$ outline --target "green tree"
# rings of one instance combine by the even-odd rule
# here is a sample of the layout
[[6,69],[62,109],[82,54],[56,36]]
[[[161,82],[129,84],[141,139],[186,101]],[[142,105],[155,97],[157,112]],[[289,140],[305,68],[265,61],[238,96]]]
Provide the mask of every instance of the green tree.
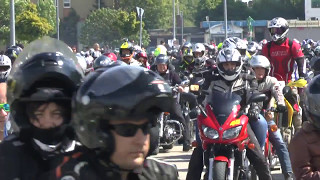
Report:
[[172,0],[136,0],[132,1],[124,0],[119,0],[119,4],[120,8],[128,12],[136,12],[136,7],[140,7],[144,9],[144,13],[143,22],[145,23],[145,27],[146,29],[150,29],[167,28],[172,27]]
[[56,33],[56,10],[54,2],[56,2],[53,0],[40,0],[37,5],[37,9],[40,17],[47,19],[48,23],[53,27],[52,31],[48,34],[52,35]]
[[0,20],[1,18],[0,25],[0,39],[1,43],[6,44],[8,41],[9,43],[10,25],[10,15],[9,17],[10,11],[10,7],[9,0],[0,0],[0,5],[1,3],[0,10]]
[[[101,9],[94,11],[89,15],[84,24],[81,30],[80,37],[80,42],[85,45],[91,46],[93,43],[97,42],[103,45],[109,44],[110,45],[118,44],[122,38],[135,36],[139,31],[140,24],[136,19],[136,14],[133,12],[129,13],[125,11],[121,10],[117,10],[106,8],[101,8]],[[148,42],[149,36],[142,37]]]
[[29,42],[34,40],[38,38],[49,34],[49,33],[53,28],[48,22],[45,18],[39,17],[37,9],[35,4],[31,3],[29,3],[26,7],[26,9],[21,14],[17,15],[16,22],[16,31],[18,39],[20,40]]
[[69,15],[62,20],[60,24],[60,32],[61,40],[62,40],[70,46],[72,46],[77,45],[78,41],[77,43],[77,24],[80,18],[80,17],[72,7],[70,10],[70,11]]

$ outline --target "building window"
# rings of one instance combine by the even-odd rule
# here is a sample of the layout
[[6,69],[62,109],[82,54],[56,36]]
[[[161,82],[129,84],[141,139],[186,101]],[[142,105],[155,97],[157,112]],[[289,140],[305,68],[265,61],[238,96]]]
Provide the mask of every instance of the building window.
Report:
[[320,0],[312,0],[311,2],[313,3],[311,4],[312,8],[320,8]]
[[63,1],[64,3],[64,8],[71,8],[71,0],[65,0]]

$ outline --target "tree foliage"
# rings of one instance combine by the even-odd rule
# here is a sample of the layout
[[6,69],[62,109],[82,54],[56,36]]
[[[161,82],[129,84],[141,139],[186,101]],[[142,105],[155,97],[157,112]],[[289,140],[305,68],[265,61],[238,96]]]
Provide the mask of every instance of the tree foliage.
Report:
[[29,42],[34,40],[38,38],[49,34],[49,33],[53,28],[48,22],[45,18],[39,17],[38,12],[38,11],[35,4],[29,3],[21,14],[17,15],[16,22],[16,30],[18,39],[20,40]]
[[[304,19],[304,0],[255,0],[252,8],[248,7],[243,2],[237,1],[229,0],[231,1],[227,1],[228,20],[245,20],[249,16],[256,20],[268,20],[278,16],[283,17],[287,19],[296,19],[297,17],[300,19]],[[224,20],[224,5],[222,0],[200,0],[197,9],[195,21],[199,22],[204,21],[206,16],[209,16],[210,20],[213,21]]]
[[40,0],[37,5],[37,9],[40,17],[45,18],[48,22],[53,28],[49,33],[51,35],[56,33],[56,8],[54,2],[54,0]]
[[[49,4],[53,4],[47,1],[39,1],[40,7],[33,4],[28,0],[15,0],[16,35],[18,40],[34,39],[34,37],[37,33],[40,37],[43,33],[49,31],[43,35],[50,35],[55,32],[54,28],[51,25],[56,23],[51,20],[55,18],[55,14],[53,17],[52,12],[54,12],[55,7]],[[0,0],[0,43],[8,44],[10,39],[10,0]],[[30,34],[18,34],[20,33],[32,33]],[[48,18],[50,26],[47,26],[48,22]],[[26,29],[22,29],[24,30],[18,29],[22,27]],[[26,38],[30,35],[32,38]],[[47,29],[40,30],[45,27]],[[40,25],[40,28],[35,26]],[[18,20],[19,17],[19,22]]]
[[72,46],[77,45],[78,41],[77,43],[78,36],[77,38],[77,24],[80,18],[80,17],[72,7],[70,10],[70,11],[69,15],[62,20],[60,24],[60,32],[61,40],[62,40],[70,46]]
[[[136,15],[134,12],[128,13],[127,11],[110,9],[111,8],[102,8],[92,12],[85,21],[80,34],[80,42],[85,45],[91,45],[97,42],[103,45],[113,45],[123,38],[128,37],[135,37],[139,31],[140,26],[139,21],[136,20]],[[149,37],[147,35],[143,37],[146,43],[148,42]]]

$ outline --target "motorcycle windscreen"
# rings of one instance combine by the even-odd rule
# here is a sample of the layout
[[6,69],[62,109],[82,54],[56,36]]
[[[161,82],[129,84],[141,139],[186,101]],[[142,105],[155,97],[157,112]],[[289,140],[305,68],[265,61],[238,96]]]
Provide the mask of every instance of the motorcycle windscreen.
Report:
[[234,93],[225,93],[214,91],[209,95],[208,99],[208,103],[211,107],[214,114],[217,120],[220,125],[223,125],[228,118],[229,116],[236,107],[236,106],[240,104],[241,100],[241,97],[238,95]]

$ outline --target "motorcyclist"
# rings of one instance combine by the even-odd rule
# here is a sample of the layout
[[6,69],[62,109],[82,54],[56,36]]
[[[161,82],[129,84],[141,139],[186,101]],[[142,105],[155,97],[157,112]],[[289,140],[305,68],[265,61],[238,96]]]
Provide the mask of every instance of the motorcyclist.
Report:
[[[285,81],[286,84],[293,79],[292,74],[294,70],[294,63],[298,64],[297,65],[299,79],[305,79],[305,66],[304,55],[299,44],[295,41],[292,41],[287,38],[289,27],[288,23],[285,19],[280,17],[276,17],[270,21],[268,27],[272,40],[265,45],[262,50],[262,55],[266,56],[269,59],[271,66],[270,76],[276,77],[280,81]],[[293,119],[293,124],[296,132],[301,128],[302,120],[302,111],[301,107],[295,108]],[[297,102],[299,98],[298,90],[295,88],[293,92],[294,100],[295,98]]]
[[[235,93],[241,96],[243,100],[241,103],[241,107],[246,107],[247,103],[246,102],[247,98],[249,98],[250,94],[257,91],[257,87],[258,85],[255,79],[255,76],[245,73],[241,73],[243,64],[240,53],[236,49],[224,48],[219,53],[218,58],[217,56],[218,75],[211,76],[211,78],[205,81],[204,89],[208,88],[211,93],[214,93],[215,91],[227,93]],[[268,165],[258,142],[252,129],[248,125],[248,133],[251,141],[255,144],[255,148],[252,150],[247,148],[247,154],[248,158],[253,165],[260,179],[272,179],[271,176]],[[203,150],[201,145],[202,144],[198,142],[199,145],[194,150],[190,160],[188,169],[187,180],[191,180],[199,179],[203,168],[202,156]],[[263,122],[260,114],[260,107],[255,103],[251,103],[248,115],[250,124],[261,124],[261,128],[265,127],[264,134],[255,134],[266,137],[265,136],[267,130],[267,126],[265,121]],[[263,137],[260,137],[260,142]]]
[[7,78],[11,70],[12,65],[11,62],[10,58],[8,56],[4,55],[0,55],[0,83],[8,81],[7,80]]
[[315,56],[311,58],[310,63],[310,65],[309,63],[311,69],[314,73],[315,76],[319,74],[320,72],[320,46],[317,46],[314,50]]
[[[155,58],[156,71],[161,77],[165,79],[167,83],[171,86],[180,85],[182,81],[177,73],[173,70],[168,68],[169,62],[169,58],[165,55],[160,55]],[[184,139],[183,146],[183,151],[188,151],[191,149],[190,128],[190,123],[184,117],[182,113],[181,106],[177,101],[173,106],[172,110],[169,112],[171,113],[171,117],[176,119],[180,122],[181,122],[184,127],[184,129],[182,133]],[[184,91],[184,87],[180,86],[178,86],[179,90],[181,93],[181,99],[183,100],[187,100],[185,95],[184,97],[183,93]],[[196,105],[190,105],[193,107]]]
[[13,46],[9,47],[5,52],[5,55],[9,57],[11,59],[12,65],[18,56],[23,50],[21,47],[17,46]]
[[200,71],[204,69],[206,67],[207,61],[209,58],[205,56],[205,46],[201,43],[197,43],[193,45],[192,48],[193,57],[195,62],[194,63],[194,68],[193,72],[196,71]]
[[320,91],[320,75],[314,77],[307,87],[305,91],[305,102],[303,107],[308,121],[305,121],[301,130],[295,134],[289,146],[290,157],[294,174],[296,179],[311,180],[320,179],[320,163],[319,155],[320,149],[319,142],[320,136],[319,132],[320,128],[320,123],[319,105],[320,101],[319,97]]
[[129,65],[138,66],[140,66],[140,63],[133,58],[134,49],[133,48],[133,44],[131,42],[127,42],[127,41],[123,43],[120,48],[120,54],[121,60]]
[[185,50],[183,54],[182,59],[177,70],[179,73],[180,77],[187,76],[190,74],[191,74],[195,67],[194,68],[195,62],[194,56],[193,54],[192,47]]
[[148,57],[146,52],[144,51],[141,51],[137,52],[137,53],[135,57],[136,60],[141,63],[141,66],[146,68],[150,69],[150,64],[148,62]]
[[[273,132],[271,129],[272,126],[275,125],[273,112],[271,111],[277,101],[277,112],[285,112],[286,108],[284,100],[284,96],[282,92],[279,88],[279,83],[277,79],[268,75],[270,71],[270,63],[268,59],[264,56],[260,55],[257,55],[252,57],[250,64],[255,72],[257,80],[259,85],[258,88],[259,92],[267,95],[268,99],[264,103],[262,109],[266,110],[265,117],[268,123],[269,131],[269,139],[275,149],[280,161],[282,172],[284,175],[285,180],[292,180],[292,171],[291,164],[288,151],[286,145],[283,140],[279,128],[277,131]],[[255,130],[255,128],[252,129]]]
[[0,144],[0,179],[4,180],[21,179],[47,179],[46,175],[53,168],[57,165],[55,162],[63,162],[62,154],[78,150],[78,146],[72,130],[69,125],[71,118],[71,97],[81,82],[84,75],[72,51],[63,42],[47,37],[31,42],[19,56],[17,62],[8,78],[7,98],[10,105],[4,104],[1,106],[11,111],[10,116],[10,121],[6,123],[6,127],[11,127],[16,130]]
[[102,179],[123,180],[178,180],[178,173],[176,167],[147,157],[148,151],[152,151],[150,141],[153,138],[158,138],[158,134],[153,137],[150,133],[151,129],[157,124],[157,118],[161,112],[169,110],[173,102],[170,86],[158,75],[152,71],[141,67],[131,66],[114,66],[114,67],[103,69],[99,69],[86,79],[80,87],[73,101],[73,124],[75,131],[81,142],[87,149],[87,151],[66,157],[66,161],[56,168],[55,179],[77,179],[82,180],[93,179],[98,180]]

